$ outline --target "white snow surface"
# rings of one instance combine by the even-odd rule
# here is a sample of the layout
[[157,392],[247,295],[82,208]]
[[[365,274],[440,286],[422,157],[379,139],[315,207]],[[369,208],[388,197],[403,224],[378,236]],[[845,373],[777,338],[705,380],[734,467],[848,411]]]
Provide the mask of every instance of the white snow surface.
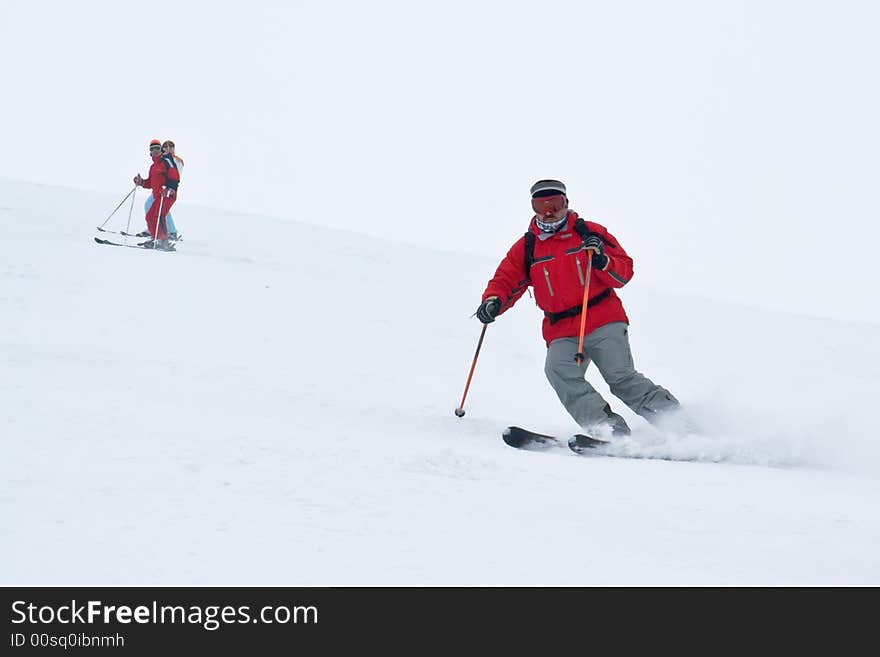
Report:
[[[0,179],[0,369],[0,526],[0,585],[879,585],[880,577],[880,450],[876,406],[880,385],[880,326],[790,315],[676,294],[637,275],[622,291],[637,369],[676,394],[701,428],[699,434],[657,431],[616,401],[593,368],[587,377],[634,427],[634,435],[612,449],[624,458],[513,450],[499,436],[510,423],[565,436],[577,430],[544,378],[540,314],[528,295],[488,329],[461,419],[454,417],[482,326],[471,316],[494,267],[524,227],[512,221],[509,234],[498,236],[497,259],[394,242],[371,238],[345,230],[363,217],[340,209],[323,227],[193,206],[183,198],[173,211],[184,240],[174,254],[99,246],[91,238],[121,197]],[[144,191],[136,197],[130,228],[142,230]],[[126,203],[105,227],[125,229],[130,205]],[[615,232],[615,217],[595,218]]]

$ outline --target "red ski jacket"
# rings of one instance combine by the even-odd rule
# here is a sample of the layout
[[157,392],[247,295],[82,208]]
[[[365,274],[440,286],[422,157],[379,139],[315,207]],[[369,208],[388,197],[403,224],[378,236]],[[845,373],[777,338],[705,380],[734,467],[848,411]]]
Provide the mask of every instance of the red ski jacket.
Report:
[[173,157],[165,155],[159,154],[157,155],[152,155],[153,162],[150,167],[147,178],[142,180],[141,186],[152,189],[155,196],[162,186],[177,190],[180,179],[179,171]]
[[[533,220],[528,231],[534,235],[534,252],[529,271],[526,271],[526,238],[522,236],[510,249],[486,287],[482,299],[498,296],[502,303],[499,315],[514,305],[530,285],[534,288],[535,303],[545,312],[542,328],[542,334],[548,346],[553,340],[564,337],[579,337],[580,323],[580,307],[583,301],[584,281],[589,255],[583,247],[583,240],[574,228],[578,214],[569,210],[565,226],[548,237],[542,233]],[[604,270],[592,269],[585,331],[585,335],[605,324],[613,322],[628,322],[622,303],[613,288],[622,288],[633,276],[633,261],[604,226],[585,220],[587,229],[601,238],[609,260]]]

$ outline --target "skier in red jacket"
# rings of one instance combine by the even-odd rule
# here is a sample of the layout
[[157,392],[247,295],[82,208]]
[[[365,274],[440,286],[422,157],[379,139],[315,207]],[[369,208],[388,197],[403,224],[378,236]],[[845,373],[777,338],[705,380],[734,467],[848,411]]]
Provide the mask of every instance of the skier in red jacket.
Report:
[[[576,212],[569,210],[566,187],[558,180],[540,180],[531,187],[532,207],[535,213],[527,233],[511,247],[484,291],[475,316],[486,325],[507,310],[532,286],[536,303],[545,313],[542,330],[548,348],[544,372],[567,411],[582,428],[598,434],[629,435],[630,429],[623,417],[612,411],[610,406],[585,379],[586,368],[593,360],[612,392],[637,414],[654,423],[666,414],[679,409],[679,403],[673,395],[635,370],[628,340],[628,319],[616,290],[622,288],[633,277],[633,262],[614,236],[602,225],[581,219]],[[578,364],[577,358],[587,259],[591,258],[588,307],[584,332],[584,359]]]
[[165,218],[176,199],[178,185],[180,178],[178,169],[173,157],[162,153],[162,146],[160,141],[155,139],[150,142],[149,150],[152,160],[147,179],[142,178],[138,173],[134,178],[134,183],[152,190],[154,202],[147,212],[146,220],[152,239],[140,244],[145,247],[166,250],[172,249],[169,244]]

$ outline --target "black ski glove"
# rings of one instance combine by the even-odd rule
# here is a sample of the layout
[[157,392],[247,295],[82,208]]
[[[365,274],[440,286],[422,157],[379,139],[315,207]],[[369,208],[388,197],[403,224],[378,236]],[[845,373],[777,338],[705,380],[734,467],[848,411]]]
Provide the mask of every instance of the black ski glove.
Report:
[[501,303],[499,298],[494,296],[488,298],[482,302],[475,313],[477,317],[484,325],[494,321],[501,307]]
[[609,259],[605,253],[603,240],[598,235],[594,234],[590,234],[584,242],[585,248],[593,250],[592,261],[592,267],[603,271],[608,265]]

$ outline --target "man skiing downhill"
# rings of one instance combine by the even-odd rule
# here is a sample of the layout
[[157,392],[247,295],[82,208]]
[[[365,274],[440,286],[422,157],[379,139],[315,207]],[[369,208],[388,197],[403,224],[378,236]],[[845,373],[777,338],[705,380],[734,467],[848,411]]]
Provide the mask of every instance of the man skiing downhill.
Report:
[[[614,236],[602,225],[582,219],[568,207],[567,188],[558,180],[539,180],[530,189],[534,214],[527,233],[511,247],[484,291],[475,316],[486,325],[512,307],[531,284],[537,305],[544,311],[542,333],[548,348],[545,363],[545,374],[565,408],[577,423],[587,431],[618,436],[631,434],[629,426],[585,379],[586,367],[593,361],[612,392],[636,413],[653,423],[680,407],[678,400],[668,391],[635,370],[628,339],[628,319],[616,290],[622,288],[633,277],[633,262]],[[578,350],[581,333],[582,305],[587,281],[590,287],[583,336],[583,355]]]

